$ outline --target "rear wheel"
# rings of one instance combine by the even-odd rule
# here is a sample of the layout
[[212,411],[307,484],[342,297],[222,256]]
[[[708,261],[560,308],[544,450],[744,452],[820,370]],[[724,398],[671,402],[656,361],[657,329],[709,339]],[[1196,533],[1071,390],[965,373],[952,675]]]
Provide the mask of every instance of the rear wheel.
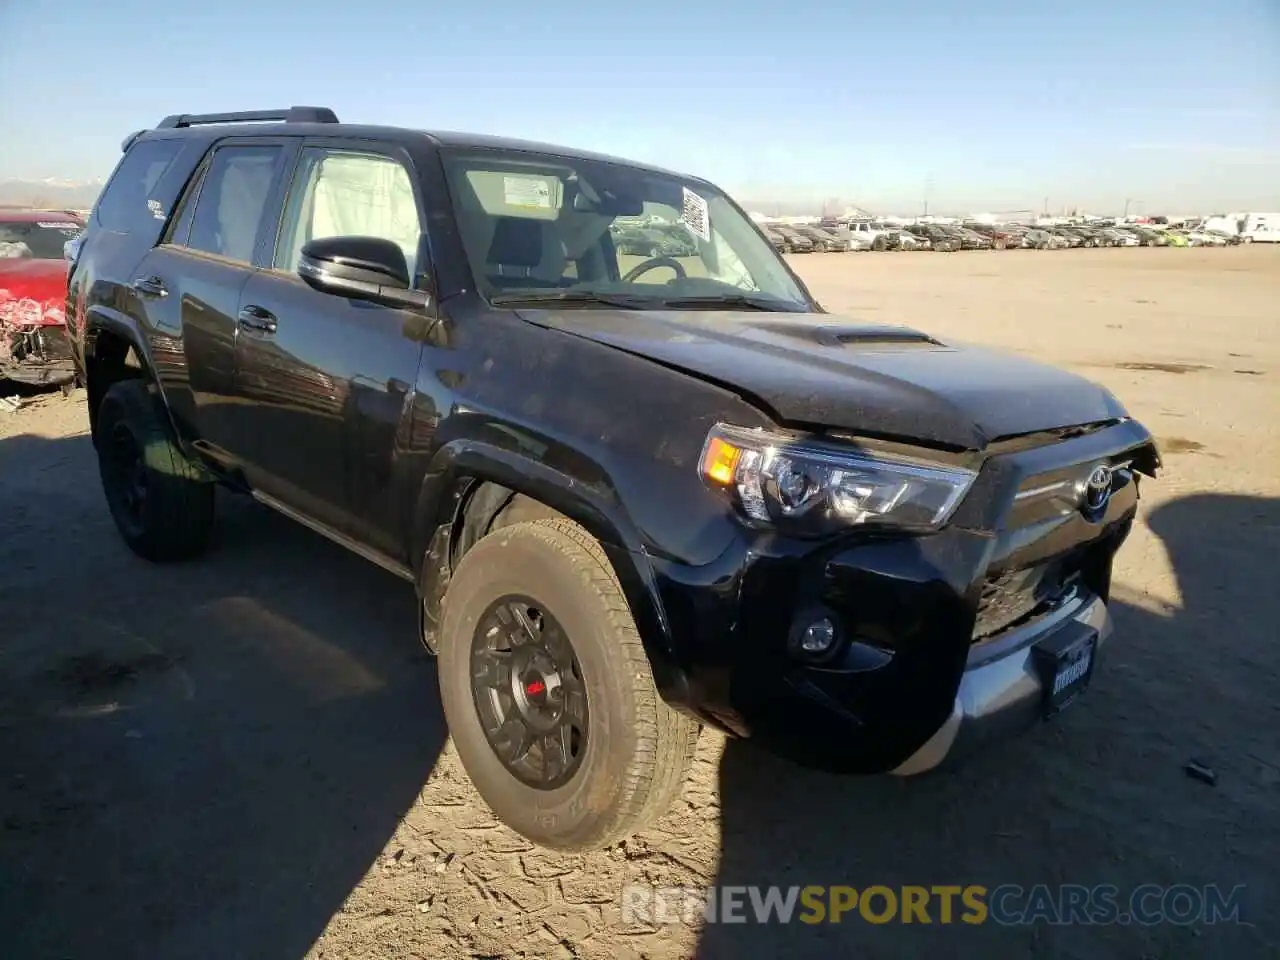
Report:
[[132,379],[115,383],[107,391],[98,409],[94,437],[103,489],[113,518],[126,544],[139,555],[154,562],[182,560],[198,555],[207,547],[214,520],[214,486],[171,440],[165,423],[144,381]]
[[700,731],[696,722],[662,702],[625,596],[600,544],[578,525],[568,520],[539,520],[505,526],[484,538],[462,557],[444,598],[439,654],[439,678],[444,709],[459,756],[482,798],[507,825],[536,843],[563,851],[602,847],[637,831],[664,812],[679,793]]

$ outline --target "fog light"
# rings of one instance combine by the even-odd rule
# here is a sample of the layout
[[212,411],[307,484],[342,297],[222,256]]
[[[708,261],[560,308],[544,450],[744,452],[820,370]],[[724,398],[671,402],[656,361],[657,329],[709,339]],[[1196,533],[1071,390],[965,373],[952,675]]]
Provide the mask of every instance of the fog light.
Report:
[[837,639],[836,628],[830,619],[824,617],[811,622],[802,632],[799,639],[800,650],[806,654],[814,656],[820,656],[830,651]]

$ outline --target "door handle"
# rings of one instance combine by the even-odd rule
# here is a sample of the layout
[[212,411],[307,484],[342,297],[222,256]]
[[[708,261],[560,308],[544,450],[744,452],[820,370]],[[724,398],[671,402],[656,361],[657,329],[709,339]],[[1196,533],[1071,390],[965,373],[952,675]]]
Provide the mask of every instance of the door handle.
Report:
[[138,277],[130,283],[130,288],[138,295],[146,297],[167,297],[168,291],[162,279],[156,276]]
[[247,329],[269,334],[274,334],[277,329],[277,319],[271,312],[257,305],[247,305],[238,312],[238,322],[240,327]]

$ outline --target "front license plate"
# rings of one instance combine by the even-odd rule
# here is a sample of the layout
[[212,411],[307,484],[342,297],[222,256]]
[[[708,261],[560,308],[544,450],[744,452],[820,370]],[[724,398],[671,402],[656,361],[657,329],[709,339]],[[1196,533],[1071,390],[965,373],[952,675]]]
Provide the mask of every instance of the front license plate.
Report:
[[1035,648],[1043,689],[1043,706],[1046,717],[1054,715],[1069,705],[1087,686],[1092,676],[1096,656],[1097,632],[1081,624],[1074,624],[1075,629],[1063,629]]

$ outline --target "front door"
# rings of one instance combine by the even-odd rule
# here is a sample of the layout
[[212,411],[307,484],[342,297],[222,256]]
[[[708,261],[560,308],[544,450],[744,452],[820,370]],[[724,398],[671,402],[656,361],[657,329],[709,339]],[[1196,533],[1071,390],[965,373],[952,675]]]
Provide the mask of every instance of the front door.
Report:
[[422,314],[317,292],[296,274],[302,247],[308,240],[341,235],[374,236],[394,241],[404,250],[411,277],[422,275],[422,221],[407,158],[341,145],[305,145],[289,186],[269,267],[254,274],[241,292],[236,346],[238,398],[252,431],[246,456],[246,472],[252,486],[311,518],[374,547],[397,560],[403,560],[403,506],[393,491],[392,470],[398,428],[407,412],[422,350]]

